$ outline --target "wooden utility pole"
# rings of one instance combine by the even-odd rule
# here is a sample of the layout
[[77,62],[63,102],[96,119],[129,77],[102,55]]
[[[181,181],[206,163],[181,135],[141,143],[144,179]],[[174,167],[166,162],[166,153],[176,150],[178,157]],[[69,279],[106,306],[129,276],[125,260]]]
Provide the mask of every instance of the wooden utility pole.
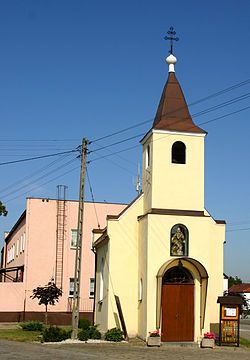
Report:
[[82,238],[83,226],[84,204],[84,190],[86,167],[87,141],[87,138],[82,140],[81,157],[80,184],[79,195],[78,220],[77,233],[77,238],[75,260],[75,266],[74,285],[74,289],[72,309],[72,339],[77,339],[78,333],[79,310],[80,302],[80,279],[81,273],[82,251]]

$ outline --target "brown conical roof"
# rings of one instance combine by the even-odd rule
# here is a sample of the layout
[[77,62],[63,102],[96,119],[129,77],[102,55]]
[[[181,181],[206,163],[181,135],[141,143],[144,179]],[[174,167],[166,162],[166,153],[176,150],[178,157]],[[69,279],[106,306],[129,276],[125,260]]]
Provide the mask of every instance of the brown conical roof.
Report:
[[205,131],[194,124],[188,109],[188,107],[181,88],[177,79],[174,72],[169,72],[168,79],[164,88],[154,121],[152,129],[166,130],[182,132],[206,133]]

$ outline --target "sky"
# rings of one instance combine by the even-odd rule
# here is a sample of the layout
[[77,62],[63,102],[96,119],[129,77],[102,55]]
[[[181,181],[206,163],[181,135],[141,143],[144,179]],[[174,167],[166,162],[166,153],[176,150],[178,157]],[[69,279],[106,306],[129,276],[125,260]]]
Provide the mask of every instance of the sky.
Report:
[[[0,200],[6,204],[9,212],[7,217],[0,217],[0,235],[12,227],[25,208],[26,196],[56,198],[58,185],[67,185],[67,199],[78,199],[80,162],[76,151],[40,159],[7,164],[2,163],[75,150],[80,145],[83,137],[89,139],[88,170],[89,179],[86,183],[85,199],[89,200],[128,203],[136,196],[135,180],[141,165],[141,147],[139,140],[151,127],[168,73],[168,69],[165,60],[169,50],[169,43],[163,39],[170,27],[174,25],[179,41],[174,44],[174,53],[177,58],[176,74],[185,96],[195,123],[207,131],[205,154],[205,200],[206,208],[214,218],[227,220],[224,270],[226,274],[239,277],[250,283],[249,255],[250,251],[250,200],[249,133],[250,129],[249,78],[250,2],[246,0],[197,1],[137,0],[91,0],[0,0]],[[132,127],[114,136],[108,135]],[[198,101],[213,95],[206,100]]]

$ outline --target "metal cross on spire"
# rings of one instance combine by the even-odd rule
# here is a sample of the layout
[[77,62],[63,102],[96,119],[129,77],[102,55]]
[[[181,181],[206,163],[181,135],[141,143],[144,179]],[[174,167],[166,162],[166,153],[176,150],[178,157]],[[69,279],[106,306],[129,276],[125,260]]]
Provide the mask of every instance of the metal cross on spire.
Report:
[[172,54],[173,54],[173,40],[178,41],[179,39],[178,37],[174,37],[175,34],[176,36],[176,32],[175,32],[173,27],[171,26],[168,32],[166,33],[170,36],[165,36],[164,39],[166,40],[170,40],[170,49],[169,53]]

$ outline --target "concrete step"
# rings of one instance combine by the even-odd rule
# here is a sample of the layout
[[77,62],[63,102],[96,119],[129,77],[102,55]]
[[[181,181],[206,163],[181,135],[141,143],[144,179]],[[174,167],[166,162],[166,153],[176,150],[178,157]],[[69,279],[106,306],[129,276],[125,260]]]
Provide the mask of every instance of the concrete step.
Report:
[[161,346],[166,347],[170,346],[175,347],[192,347],[196,348],[200,346],[199,345],[197,342],[163,342],[162,341]]

